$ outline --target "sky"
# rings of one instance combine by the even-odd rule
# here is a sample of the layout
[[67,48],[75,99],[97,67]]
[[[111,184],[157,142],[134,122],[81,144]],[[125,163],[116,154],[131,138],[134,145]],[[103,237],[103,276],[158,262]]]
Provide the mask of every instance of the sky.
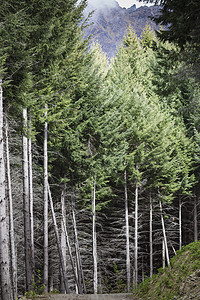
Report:
[[143,2],[140,2],[136,0],[117,0],[117,1],[121,7],[129,8],[130,7],[135,4],[137,8],[141,6],[147,5],[150,6],[150,4],[147,4]]
[[137,8],[141,6],[148,5],[148,6],[151,4],[147,4],[143,2],[140,2],[136,0],[88,0],[88,4],[94,6],[92,7],[97,8],[114,7],[116,5],[116,1],[118,2],[121,7],[129,8],[130,7],[135,4]]

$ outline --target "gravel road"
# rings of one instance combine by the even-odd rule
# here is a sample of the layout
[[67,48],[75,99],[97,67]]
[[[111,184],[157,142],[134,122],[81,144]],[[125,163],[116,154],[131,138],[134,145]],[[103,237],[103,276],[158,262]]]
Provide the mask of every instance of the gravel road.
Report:
[[52,295],[41,296],[35,299],[36,300],[128,300],[133,299],[133,296],[130,294],[104,294],[90,295],[92,294],[83,295],[69,294],[65,295],[55,294],[50,294]]

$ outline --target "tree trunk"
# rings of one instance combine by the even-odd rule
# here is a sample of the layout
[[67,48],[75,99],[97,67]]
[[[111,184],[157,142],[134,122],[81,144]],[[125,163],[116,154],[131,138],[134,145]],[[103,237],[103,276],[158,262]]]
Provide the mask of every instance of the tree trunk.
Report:
[[[47,121],[45,121],[44,128],[44,171],[43,169],[44,175],[44,283],[45,289],[44,287],[44,292],[48,292],[48,161],[47,142],[47,138],[48,132],[47,134],[48,126]],[[47,116],[47,106],[45,108],[46,110],[45,115],[45,119]]]
[[165,268],[166,264],[165,263],[166,259],[165,254],[165,246],[164,237],[162,240],[162,264],[163,270]]
[[96,204],[96,197],[95,199],[96,193],[96,178],[94,177],[93,195],[92,196],[92,226],[93,230],[92,231],[93,249],[93,280],[94,294],[97,294],[98,288],[98,283],[97,266],[97,246],[96,229],[96,208],[95,210]]
[[153,276],[153,205],[152,201],[151,192],[150,193],[150,225],[149,223],[150,227],[149,239],[150,243],[150,278],[154,277]]
[[48,184],[48,189],[50,204],[52,216],[54,227],[54,229],[56,237],[57,244],[59,257],[61,266],[63,279],[66,293],[68,294],[69,292],[68,282],[66,272],[66,267],[64,261],[63,252],[62,254],[61,244],[59,238],[59,234],[56,219],[54,209],[52,198],[49,186]]
[[125,184],[124,188],[125,196],[125,214],[126,232],[126,265],[127,283],[127,291],[129,294],[130,290],[130,249],[129,232],[129,218],[128,205],[128,201],[127,184],[127,178],[126,169],[124,172],[124,180]]
[[[72,252],[70,244],[69,237],[67,230],[66,223],[66,219],[64,218],[62,218],[62,226],[65,234],[66,242],[68,250],[69,255],[72,268],[74,275],[75,281],[79,295],[80,294],[82,293],[82,290],[78,280],[76,268],[73,260]],[[64,194],[63,197],[64,199]]]
[[72,190],[72,211],[73,225],[74,229],[75,245],[76,262],[76,268],[77,272],[78,284],[77,289],[78,293],[79,291],[78,289],[81,288],[80,294],[81,293],[82,295],[81,280],[81,270],[79,256],[79,249],[78,236],[76,222],[76,217],[75,204],[75,200],[74,193]]
[[181,250],[182,246],[182,205],[181,198],[179,198],[179,250]]
[[163,215],[162,204],[160,200],[159,204],[160,202],[160,209],[161,217],[162,227],[163,235],[165,250],[166,255],[167,265],[170,266],[169,254],[168,249],[167,240],[165,227]]
[[7,117],[6,115],[5,122],[5,127],[6,147],[6,152],[7,172],[7,180],[8,188],[9,208],[9,217],[10,233],[11,261],[11,275],[13,290],[13,298],[17,300],[17,261],[15,247],[15,240],[14,227],[13,208],[12,188],[11,184],[10,165],[9,143],[8,132],[8,122]]
[[86,288],[85,283],[83,270],[81,260],[79,245],[77,228],[76,221],[76,213],[75,202],[75,198],[74,191],[72,191],[72,213],[74,230],[75,242],[76,261],[76,267],[77,271],[76,275],[78,279],[78,283],[77,288],[79,293],[81,294],[83,293],[82,286],[82,281],[83,283],[84,293],[86,293]]
[[78,292],[80,295],[82,292],[82,290],[80,286],[79,285],[77,274],[76,268],[73,260],[72,252],[69,240],[69,236],[67,231],[66,224],[64,224],[64,228],[66,237],[67,245],[70,258],[70,260],[71,264],[75,279],[75,282],[77,286]]
[[13,299],[10,279],[9,262],[9,243],[7,223],[6,207],[5,190],[5,174],[4,155],[3,132],[3,98],[2,85],[1,87],[2,82],[0,79],[0,269],[1,267],[0,273],[0,277],[1,283],[0,287],[1,295],[0,295],[2,300],[11,300]]
[[31,129],[32,123],[31,119],[31,115],[30,114],[29,125],[29,129],[28,148],[28,152],[29,170],[29,194],[30,212],[30,217],[31,235],[31,254],[32,258],[31,259],[32,263],[33,275],[35,272],[35,267],[34,248],[34,226],[33,207],[33,184],[32,165],[32,146],[31,133],[32,135]]
[[[66,267],[66,242],[65,225],[66,214],[65,207],[64,189],[64,187],[61,194],[61,247],[64,263]],[[61,294],[65,294],[65,289],[64,282],[62,274],[62,269],[61,272],[61,283],[60,292]]]
[[32,260],[31,238],[31,226],[30,217],[29,186],[29,176],[28,155],[28,151],[27,130],[27,110],[25,107],[23,110],[23,126],[24,130],[23,137],[23,195],[24,223],[24,230],[25,252],[25,262],[26,284],[26,288],[28,291],[32,290],[33,277]]
[[137,285],[138,281],[138,185],[136,182],[135,195],[135,251],[134,255],[135,261],[134,260],[135,276],[135,285]]
[[195,196],[194,199],[194,241],[197,241],[198,239],[198,218],[197,214],[198,216],[197,209],[197,196]]

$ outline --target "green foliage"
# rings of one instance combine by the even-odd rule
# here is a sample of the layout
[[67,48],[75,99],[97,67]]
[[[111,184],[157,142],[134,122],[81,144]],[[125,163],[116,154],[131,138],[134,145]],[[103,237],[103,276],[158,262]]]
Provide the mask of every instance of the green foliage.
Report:
[[[86,0],[77,5],[78,1],[44,1],[20,1],[7,0],[0,3],[0,55],[0,68],[5,90],[5,103],[9,103],[10,112],[17,120],[19,126],[19,114],[25,105],[32,115],[32,132],[31,137],[35,137],[35,143],[41,154],[43,145],[43,123],[48,122],[48,142],[49,180],[53,185],[52,191],[55,199],[60,199],[60,187],[65,182],[67,194],[74,192],[81,208],[91,209],[91,192],[96,179],[96,214],[109,207],[112,211],[111,202],[124,197],[124,170],[127,171],[128,192],[132,200],[136,183],[145,192],[151,189],[157,199],[164,201],[172,201],[176,194],[189,194],[195,182],[193,171],[194,161],[198,174],[200,140],[199,135],[199,91],[193,80],[179,76],[182,65],[178,59],[179,48],[168,42],[161,42],[157,39],[149,26],[145,27],[140,40],[130,27],[116,57],[109,66],[105,56],[98,45],[94,45],[88,51],[88,40],[83,40],[81,30],[79,26]],[[156,278],[160,279],[167,274],[163,281],[156,280],[156,296],[161,297],[165,288],[168,299],[176,293],[177,286],[188,272],[185,263],[180,263],[180,271],[176,281],[169,270],[160,270]],[[105,277],[105,284],[110,291],[122,293],[125,289],[124,273],[114,263],[111,277]],[[25,296],[33,298],[44,290],[38,272],[38,281],[33,283],[33,289]],[[190,248],[194,269],[198,267],[199,251],[193,252]],[[141,285],[141,293],[147,294],[150,283],[149,279]],[[198,110],[193,114],[190,109],[195,101]],[[41,170],[42,160],[38,162],[37,168]],[[43,116],[47,110],[47,117]],[[177,266],[174,260],[173,266]]]
[[181,47],[181,51],[178,57],[185,63],[185,71],[188,72],[199,81],[199,68],[200,58],[199,53],[200,45],[199,22],[199,17],[200,15],[198,7],[199,7],[199,0],[190,0],[186,1],[182,0],[139,0],[145,2],[151,2],[162,5],[159,16],[155,16],[153,19],[157,23],[166,26],[167,24],[167,29],[165,28],[161,30],[158,34],[161,39],[176,43]]
[[[140,44],[130,27],[128,31],[127,36],[124,41],[124,46],[119,49],[116,59],[113,63],[111,71],[109,74],[112,82],[113,94],[110,103],[112,119],[109,124],[113,129],[111,139],[108,137],[109,131],[106,132],[106,140],[109,140],[109,145],[113,144],[112,152],[116,143],[118,152],[117,158],[121,158],[121,163],[126,160],[126,164],[130,178],[139,183],[146,178],[146,187],[156,188],[166,200],[171,200],[176,191],[181,190],[184,192],[189,191],[194,182],[193,177],[189,173],[191,169],[191,155],[193,152],[193,147],[191,141],[187,138],[185,129],[181,119],[177,119],[169,113],[169,108],[164,110],[160,101],[160,95],[155,95],[155,82],[152,81],[152,66],[158,68],[155,64],[157,47],[155,38],[152,33],[150,28],[146,27]],[[120,148],[123,148],[124,153],[120,156]],[[107,114],[107,120],[109,120],[109,111]],[[147,44],[146,39],[149,41]]]
[[185,246],[179,251],[178,250],[176,255],[170,260],[171,266],[164,269],[160,268],[157,275],[154,275],[153,279],[147,278],[144,282],[139,285],[138,289],[135,294],[135,295],[144,299],[150,299],[147,297],[151,297],[151,299],[172,299],[175,297],[181,297],[181,288],[184,284],[189,276],[199,269],[200,265],[200,242],[198,241]]
[[41,277],[41,271],[39,270],[37,270],[37,281],[36,283],[33,277],[32,282],[32,287],[31,291],[25,293],[25,297],[28,299],[34,299],[39,295],[43,294],[45,287],[45,286],[46,285],[42,284]]
[[151,28],[151,26],[147,24],[144,29],[141,35],[141,43],[143,48],[145,49],[152,48],[156,42],[156,40],[157,42],[155,33]]
[[[111,277],[111,274],[107,275],[104,279],[105,285],[107,289],[108,291],[109,289],[109,293],[125,293],[126,291],[126,285],[123,278],[123,274],[122,271],[120,271],[117,264],[115,263],[114,262],[112,271],[113,273]],[[114,276],[114,280],[113,282],[113,278]]]

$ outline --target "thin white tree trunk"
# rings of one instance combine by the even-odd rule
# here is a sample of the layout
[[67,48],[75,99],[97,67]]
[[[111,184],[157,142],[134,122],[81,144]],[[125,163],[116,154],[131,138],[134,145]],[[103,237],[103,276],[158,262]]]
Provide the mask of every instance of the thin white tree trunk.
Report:
[[124,174],[124,179],[125,187],[124,185],[125,199],[125,214],[126,232],[126,265],[127,283],[127,291],[129,294],[130,290],[130,249],[129,232],[129,219],[128,202],[127,184],[127,174],[125,169]]
[[164,237],[162,240],[162,265],[163,269],[164,269],[166,265],[165,260],[166,262],[165,250],[165,246]]
[[135,251],[134,255],[135,261],[134,260],[135,277],[135,285],[137,285],[138,281],[138,185],[136,182],[135,195]]
[[179,250],[181,250],[182,246],[182,203],[180,198],[179,200]]
[[79,289],[78,288],[80,285],[80,283],[78,279],[78,275],[77,268],[78,270],[77,263],[77,258],[75,261],[75,277],[77,278],[77,282],[75,282],[75,290],[76,294],[79,294]]
[[13,298],[17,300],[17,262],[15,246],[15,240],[14,227],[13,208],[12,188],[11,184],[10,165],[9,143],[8,130],[9,132],[8,126],[8,122],[7,117],[6,115],[5,122],[5,127],[6,147],[6,153],[7,173],[7,180],[8,188],[9,208],[9,216],[10,232],[10,236],[11,264],[11,274],[13,290]]
[[69,240],[69,237],[66,226],[66,222],[65,221],[64,227],[66,238],[68,250],[70,258],[70,261],[72,266],[73,274],[74,272],[75,282],[77,287],[77,291],[80,295],[81,294],[81,290],[82,291],[80,286],[79,285],[77,274],[77,270],[74,263],[73,258],[72,252]]
[[197,209],[197,198],[195,195],[194,202],[194,241],[197,241],[198,239],[198,219],[197,214],[198,216]]
[[28,147],[28,151],[29,169],[29,195],[30,211],[31,237],[31,253],[32,259],[31,257],[32,263],[33,272],[34,274],[35,267],[34,248],[34,225],[33,206],[33,183],[32,164],[32,143],[31,134],[32,134],[31,130],[32,124],[31,116],[30,114],[29,123],[29,130]]
[[54,227],[54,229],[56,237],[57,244],[59,257],[61,266],[63,279],[66,293],[68,294],[69,292],[68,280],[67,278],[66,271],[66,267],[64,261],[64,259],[61,247],[60,239],[59,238],[59,234],[58,230],[57,223],[54,210],[53,202],[49,186],[48,184],[48,191],[50,203],[51,210],[52,216]]
[[93,195],[92,196],[92,231],[93,249],[93,282],[94,294],[97,294],[98,288],[98,281],[97,264],[97,246],[96,229],[96,178],[94,177]]
[[[70,244],[69,237],[66,224],[66,213],[64,213],[65,217],[62,216],[62,227],[64,231],[66,243],[68,250],[69,255],[72,268],[74,274],[75,282],[77,287],[77,291],[80,295],[82,292],[82,290],[79,284],[77,275],[77,271],[74,263],[73,258],[72,252]],[[62,196],[60,196],[64,198],[64,194],[62,190]],[[64,202],[64,199],[61,201]]]
[[75,242],[76,261],[76,265],[77,273],[76,272],[78,279],[77,291],[81,294],[83,293],[82,287],[82,283],[83,281],[83,285],[84,293],[86,293],[86,288],[85,283],[84,276],[81,259],[79,245],[77,228],[76,221],[76,213],[75,202],[75,198],[74,191],[72,191],[72,213],[74,230]]
[[0,295],[2,300],[13,300],[11,285],[10,279],[9,260],[9,243],[7,223],[6,205],[5,192],[5,175],[4,154],[3,131],[3,93],[1,83],[2,85],[2,81],[0,78],[0,278],[1,282],[0,287]]
[[169,267],[170,265],[169,254],[167,240],[165,226],[163,215],[162,205],[161,201],[159,201],[160,205],[161,220],[162,224],[163,237],[164,241],[165,249],[167,264]]
[[153,276],[153,204],[151,195],[151,191],[150,193],[150,225],[149,223],[150,227],[149,237],[150,243],[150,278],[154,277]]
[[[66,212],[65,208],[65,204],[64,189],[62,189],[61,198],[61,247],[64,263],[66,267],[66,241],[65,226]],[[64,294],[65,292],[63,276],[61,271],[61,288],[60,290],[61,294]]]
[[24,230],[25,252],[25,263],[26,283],[26,287],[28,291],[32,290],[33,274],[32,263],[32,259],[31,238],[31,228],[30,217],[29,186],[29,175],[28,156],[28,152],[27,125],[27,110],[25,107],[23,110],[23,127],[24,131],[23,136],[23,196],[24,204],[23,202],[24,214]]
[[[44,287],[44,292],[48,292],[48,272],[49,274],[48,267],[48,259],[49,261],[48,254],[48,154],[47,150],[48,126],[47,121],[45,121],[44,128],[44,171],[43,169],[44,175],[44,283],[45,289]],[[47,116],[47,106],[44,108],[46,109],[45,114],[45,119]]]
[[[73,225],[74,229],[75,245],[76,262],[76,266],[78,281],[77,292],[79,292],[78,287],[81,287],[81,270],[79,256],[79,250],[78,235],[76,223],[76,216],[75,205],[75,201],[74,192],[72,192],[72,211]],[[81,288],[81,292],[82,294],[82,290]]]

